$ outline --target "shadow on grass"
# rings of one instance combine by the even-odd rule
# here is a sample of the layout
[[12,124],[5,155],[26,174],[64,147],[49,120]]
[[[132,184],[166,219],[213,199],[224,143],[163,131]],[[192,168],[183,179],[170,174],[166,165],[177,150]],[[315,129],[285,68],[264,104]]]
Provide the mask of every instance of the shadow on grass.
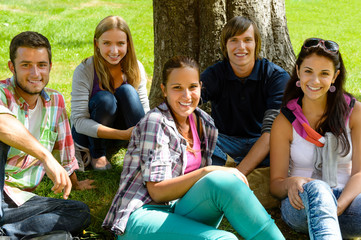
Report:
[[[114,149],[110,149],[108,158],[111,162],[113,166],[113,170],[103,171],[93,171],[90,166],[86,168],[85,172],[77,172],[78,179],[83,180],[87,178],[95,180],[96,189],[81,191],[72,191],[69,199],[81,201],[85,203],[89,206],[91,213],[91,224],[83,233],[80,237],[80,239],[114,239],[114,235],[101,227],[103,221],[106,215],[118,188],[119,184],[120,176],[122,170],[123,160],[126,150],[123,144],[119,151],[119,146],[114,146]],[[295,240],[301,240],[309,239],[307,235],[303,234],[297,233],[287,226],[282,220],[279,208],[268,209],[268,212],[272,217],[284,235],[286,239]],[[36,190],[38,195],[56,198],[60,198],[62,197],[51,192],[52,183],[51,180],[45,177],[44,179]],[[240,239],[244,239],[237,234],[225,217],[221,223],[219,228],[233,233]]]

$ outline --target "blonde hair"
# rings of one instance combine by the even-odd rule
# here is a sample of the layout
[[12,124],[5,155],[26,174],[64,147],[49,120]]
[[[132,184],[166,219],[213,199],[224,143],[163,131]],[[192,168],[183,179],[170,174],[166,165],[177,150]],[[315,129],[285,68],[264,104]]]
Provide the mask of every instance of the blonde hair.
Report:
[[141,80],[140,77],[140,72],[134,48],[134,46],[130,30],[125,20],[118,16],[108,16],[99,22],[95,30],[94,39],[93,41],[94,45],[94,62],[95,70],[99,78],[99,82],[103,89],[114,93],[114,81],[108,68],[106,64],[106,60],[102,57],[96,43],[103,33],[109,30],[114,29],[118,29],[126,33],[127,37],[127,52],[121,61],[121,66],[122,70],[127,77],[127,82],[131,85],[136,89],[138,89]]

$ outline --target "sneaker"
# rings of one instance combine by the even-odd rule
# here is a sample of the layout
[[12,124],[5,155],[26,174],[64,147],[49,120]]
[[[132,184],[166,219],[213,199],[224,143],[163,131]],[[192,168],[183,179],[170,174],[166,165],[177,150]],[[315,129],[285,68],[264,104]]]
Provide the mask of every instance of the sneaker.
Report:
[[88,148],[82,146],[77,144],[78,143],[74,143],[75,147],[75,156],[78,162],[79,167],[78,171],[80,171],[84,172],[85,168],[90,164],[92,159]]

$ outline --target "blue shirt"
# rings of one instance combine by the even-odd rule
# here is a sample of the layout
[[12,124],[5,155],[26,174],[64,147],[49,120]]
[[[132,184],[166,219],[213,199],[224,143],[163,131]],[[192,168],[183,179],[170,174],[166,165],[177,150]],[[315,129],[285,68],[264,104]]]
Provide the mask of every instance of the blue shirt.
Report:
[[285,70],[266,59],[256,60],[252,72],[248,77],[241,79],[236,76],[228,60],[225,59],[209,67],[201,74],[202,88],[202,98],[203,102],[211,101],[212,107],[212,116],[220,133],[230,136],[245,138],[249,138],[260,137],[263,118],[266,111],[270,109],[279,109],[281,105],[284,90],[289,79],[289,75]]

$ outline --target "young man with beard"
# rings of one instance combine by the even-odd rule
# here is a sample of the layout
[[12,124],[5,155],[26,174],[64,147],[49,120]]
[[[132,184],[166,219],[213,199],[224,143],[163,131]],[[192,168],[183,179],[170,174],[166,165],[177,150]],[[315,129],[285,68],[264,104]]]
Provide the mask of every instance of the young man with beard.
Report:
[[[47,233],[56,230],[64,230],[73,234],[77,233],[89,225],[90,221],[90,215],[88,206],[81,202],[67,199],[70,193],[72,185],[79,189],[90,188],[91,180],[78,182],[74,171],[78,168],[77,160],[74,156],[74,147],[63,96],[55,90],[45,88],[48,83],[52,64],[51,59],[51,47],[47,38],[37,32],[21,32],[12,39],[10,46],[10,60],[8,65],[13,77],[0,82],[0,220],[0,235],[10,236],[11,239],[17,239],[27,235]],[[54,183],[52,190],[56,193],[63,193],[63,199],[56,199],[37,196],[30,192],[37,187],[45,173]]]

